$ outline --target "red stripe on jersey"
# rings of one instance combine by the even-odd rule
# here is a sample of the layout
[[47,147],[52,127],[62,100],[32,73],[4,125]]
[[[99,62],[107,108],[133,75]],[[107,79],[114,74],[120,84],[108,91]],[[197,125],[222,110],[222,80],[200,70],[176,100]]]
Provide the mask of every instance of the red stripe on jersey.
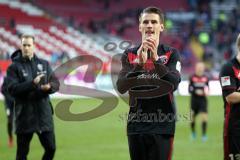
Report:
[[169,99],[171,103],[173,100],[173,96],[170,92],[169,95]]
[[228,134],[228,130],[229,122],[231,107],[229,103],[226,103],[226,110],[224,124],[224,160],[229,160],[229,146],[228,137],[229,139]]
[[128,53],[128,59],[130,63],[131,64],[137,63],[135,61],[138,57],[139,56],[132,53]]
[[197,82],[204,83],[208,81],[207,77],[199,77],[193,76],[192,79],[193,82]]
[[168,60],[169,60],[172,53],[171,51],[168,52],[164,54],[167,56]]
[[225,120],[223,121],[225,122],[224,127],[224,136],[228,134],[227,133],[229,122],[231,108],[229,103],[227,103],[226,106]]
[[150,71],[154,69],[155,69],[155,67],[152,61],[153,60],[148,59],[144,65],[145,66],[143,66],[145,70]]
[[229,150],[229,143],[228,139],[229,137],[228,136],[224,136],[224,160],[229,160],[229,153],[230,155]]
[[[131,64],[135,64],[139,63],[139,62],[135,60],[139,59],[139,56],[135,54],[130,52],[129,54],[128,52],[128,59],[130,63]],[[152,61],[153,60],[148,59],[144,65],[143,68],[148,71],[155,69],[155,67]]]
[[234,74],[236,78],[240,79],[240,70],[233,66],[232,69],[233,67]]
[[171,160],[172,158],[173,146],[174,138],[173,136],[170,140],[170,148],[168,156],[168,160]]

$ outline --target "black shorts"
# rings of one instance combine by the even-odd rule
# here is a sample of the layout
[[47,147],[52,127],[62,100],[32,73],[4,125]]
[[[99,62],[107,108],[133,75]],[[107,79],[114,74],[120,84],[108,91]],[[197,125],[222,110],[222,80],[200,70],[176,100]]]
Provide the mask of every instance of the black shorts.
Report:
[[173,135],[169,135],[151,134],[138,134],[134,135],[128,135],[129,150],[130,154],[131,160],[171,160],[173,147],[173,139],[174,139]]
[[231,135],[226,135],[228,136],[224,136],[224,160],[239,160],[240,158],[240,134],[239,136]]
[[191,108],[195,115],[197,115],[199,113],[207,113],[207,102],[206,98],[191,98]]

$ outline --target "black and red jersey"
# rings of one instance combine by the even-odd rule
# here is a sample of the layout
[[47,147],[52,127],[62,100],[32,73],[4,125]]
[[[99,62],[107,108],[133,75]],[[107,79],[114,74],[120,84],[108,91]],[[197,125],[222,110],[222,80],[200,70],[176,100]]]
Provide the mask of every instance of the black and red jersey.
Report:
[[[180,57],[178,51],[174,48],[169,47],[162,44],[158,46],[158,54],[159,58],[156,62],[152,62],[150,59],[143,65],[138,64],[138,58],[137,51],[140,46],[126,50],[122,56],[121,63],[122,61],[122,68],[119,74],[117,84],[117,88],[120,93],[128,92],[130,96],[130,102],[129,100],[130,109],[128,118],[128,122],[127,131],[128,135],[135,134],[142,134],[146,133],[159,134],[174,134],[175,130],[175,124],[176,118],[175,109],[175,105],[173,97],[173,91],[176,90],[181,79],[179,71],[180,69]],[[142,79],[143,78],[146,85],[151,85],[153,79],[161,79],[167,81],[171,84],[172,88],[169,92],[164,95],[158,97],[154,97],[140,98],[136,99],[129,93],[131,92],[127,86],[129,85],[128,77],[129,73],[136,73],[141,71],[145,74],[141,74],[138,78]],[[164,89],[164,86],[160,87],[160,88]],[[146,96],[148,93],[146,91]]]
[[226,97],[230,94],[234,92],[239,92],[240,86],[240,64],[236,58],[236,57],[228,61],[222,68],[219,76],[220,84],[221,82],[223,101],[224,101],[225,117],[224,134],[227,135],[240,135],[240,103],[232,104],[231,104],[226,101]]
[[207,92],[209,87],[209,80],[207,76],[205,75],[199,76],[195,74],[194,73],[191,77],[190,75],[189,84],[189,93],[191,94],[192,98],[202,98],[206,97]]

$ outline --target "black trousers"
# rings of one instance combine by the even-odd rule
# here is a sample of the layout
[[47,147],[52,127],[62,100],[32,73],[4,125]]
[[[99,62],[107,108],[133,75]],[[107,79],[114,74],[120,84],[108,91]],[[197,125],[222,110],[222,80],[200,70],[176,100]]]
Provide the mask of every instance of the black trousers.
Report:
[[[37,133],[38,136],[42,146],[43,146],[44,150],[45,150],[44,154],[42,158],[42,160],[51,160],[53,159],[56,148],[55,137],[54,132],[43,132],[41,133]],[[16,160],[27,160],[27,156],[29,152],[29,149],[30,143],[32,139],[34,133],[25,133],[23,134],[17,134],[17,149]]]
[[128,135],[128,138],[129,148],[131,160],[171,160],[172,155],[173,143],[173,138],[175,138],[171,135],[150,134],[149,134],[138,134],[134,135]]

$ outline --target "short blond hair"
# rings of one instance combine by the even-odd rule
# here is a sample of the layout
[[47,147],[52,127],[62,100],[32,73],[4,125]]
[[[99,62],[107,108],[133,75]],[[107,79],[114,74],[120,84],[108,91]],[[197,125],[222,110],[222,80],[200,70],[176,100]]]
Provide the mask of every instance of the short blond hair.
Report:
[[240,52],[240,33],[237,38],[236,44],[237,46],[238,51]]

